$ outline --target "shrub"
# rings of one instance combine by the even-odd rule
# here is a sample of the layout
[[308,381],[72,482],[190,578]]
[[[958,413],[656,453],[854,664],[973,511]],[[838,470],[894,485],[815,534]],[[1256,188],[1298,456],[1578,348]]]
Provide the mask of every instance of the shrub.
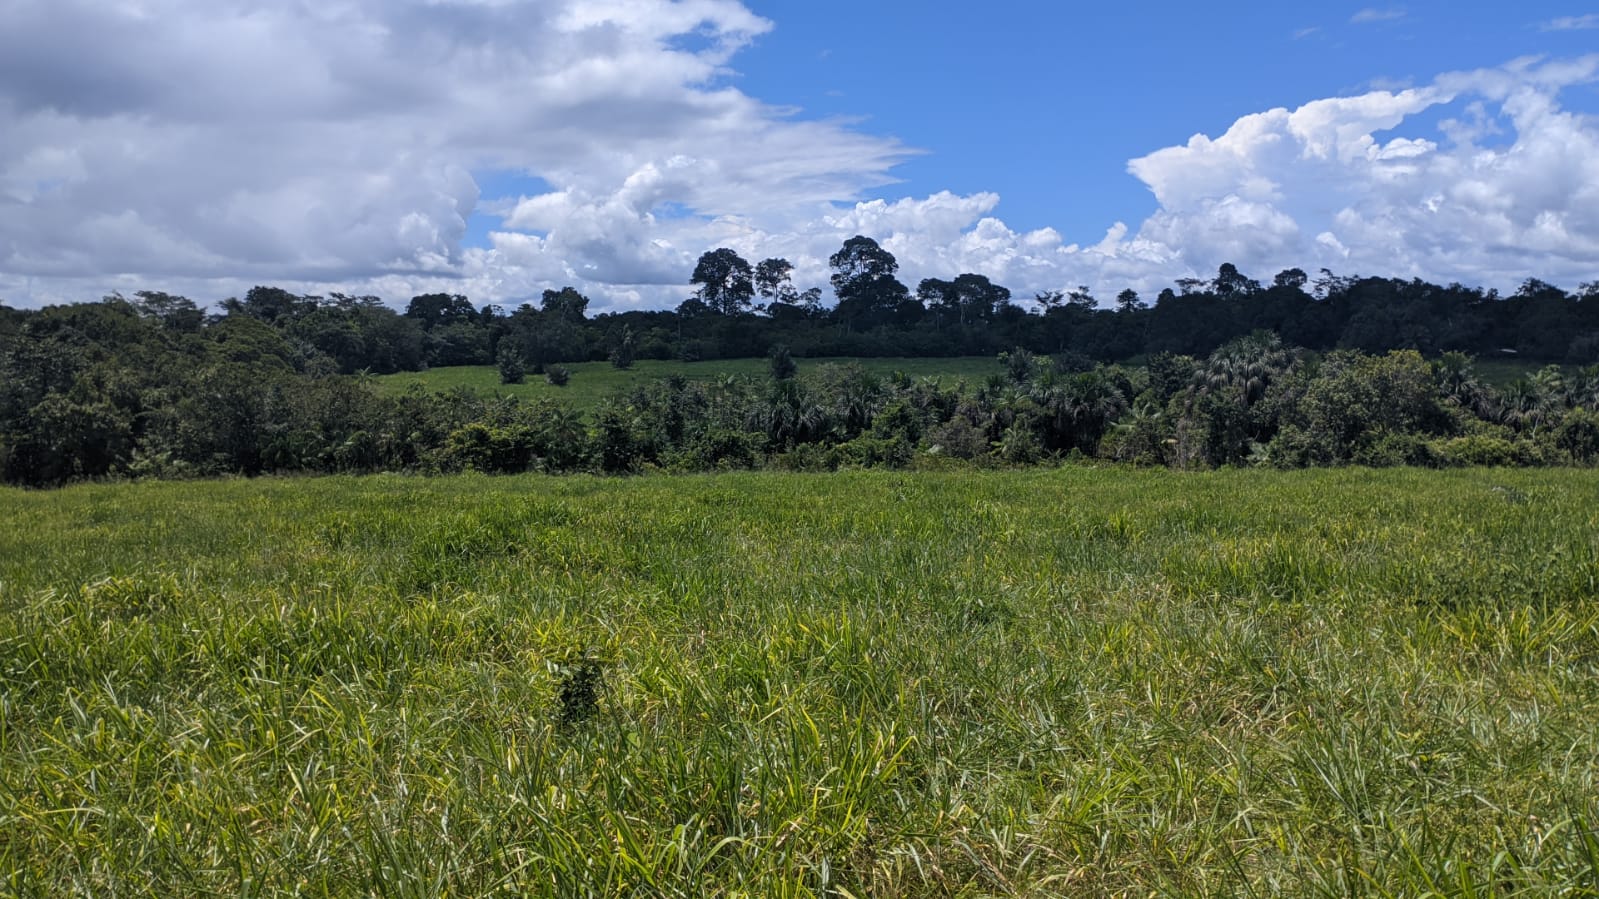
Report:
[[566,386],[570,380],[571,374],[570,369],[562,365],[552,365],[547,367],[545,374],[546,382],[553,386],[560,387]]
[[1582,408],[1570,410],[1555,429],[1553,434],[1555,446],[1575,462],[1587,465],[1599,460],[1599,414]]
[[840,463],[839,455],[833,447],[813,443],[797,444],[786,452],[773,458],[773,465],[780,470],[817,472],[836,470]]
[[788,380],[794,378],[797,373],[797,365],[792,357],[790,350],[785,346],[779,345],[773,349],[770,355],[770,375],[775,380]]
[[564,726],[570,727],[594,716],[598,710],[600,695],[604,686],[604,662],[588,652],[570,658],[558,668],[558,720]]
[[524,382],[526,372],[521,353],[507,342],[502,342],[497,353],[496,360],[501,384],[520,384]]
[[882,438],[863,436],[839,445],[835,448],[840,464],[848,466],[902,468],[907,466],[913,461],[915,454],[915,445],[903,437],[891,438]]
[[1510,466],[1520,464],[1517,443],[1503,438],[1484,435],[1469,435],[1433,442],[1433,449],[1446,464],[1457,466]]
[[700,470],[711,468],[753,468],[762,456],[767,435],[757,432],[740,431],[722,428],[713,428],[705,432],[695,443],[690,454],[693,465]]
[[622,334],[618,342],[609,355],[609,362],[615,369],[626,370],[631,368],[634,362],[636,353],[636,342],[630,326],[624,326]]
[[932,428],[926,436],[929,451],[955,458],[971,460],[987,454],[990,449],[985,432],[960,416],[956,416],[946,423]]
[[1372,467],[1416,466],[1429,467],[1439,467],[1445,462],[1428,441],[1416,434],[1387,432],[1357,450],[1352,460],[1355,464]]
[[1024,421],[1018,420],[1007,427],[995,448],[997,455],[1006,463],[1018,465],[1035,463],[1043,457],[1043,447],[1036,434]]

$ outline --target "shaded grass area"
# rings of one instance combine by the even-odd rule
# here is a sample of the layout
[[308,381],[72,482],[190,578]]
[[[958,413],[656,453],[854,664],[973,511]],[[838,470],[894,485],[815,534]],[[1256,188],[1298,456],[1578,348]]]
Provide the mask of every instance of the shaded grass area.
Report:
[[138,895],[956,896],[1153,895],[1596,895],[1599,835],[1599,476],[1581,471],[1132,472],[1065,468],[1020,472],[800,475],[752,473],[638,479],[381,477],[82,486],[51,493],[0,493],[0,892]]
[[[618,370],[606,362],[568,363],[573,377],[565,387],[550,386],[542,376],[529,374],[524,384],[502,385],[495,366],[457,366],[373,377],[374,382],[383,392],[400,392],[415,384],[437,391],[462,388],[487,395],[511,395],[527,398],[564,399],[587,409],[617,390],[677,375],[693,380],[710,381],[736,376],[761,377],[769,376],[769,361],[763,358],[689,362],[639,359],[629,370]],[[913,377],[939,377],[949,386],[964,378],[973,386],[1002,371],[994,356],[942,358],[836,358],[796,359],[801,377],[807,376],[823,365],[853,364],[884,377],[898,371]]]
[[[1475,369],[1482,382],[1496,389],[1502,390],[1512,382],[1529,377],[1543,367],[1543,363],[1508,358],[1478,357],[1473,364]],[[1575,374],[1578,367],[1567,365],[1562,367],[1567,376]]]

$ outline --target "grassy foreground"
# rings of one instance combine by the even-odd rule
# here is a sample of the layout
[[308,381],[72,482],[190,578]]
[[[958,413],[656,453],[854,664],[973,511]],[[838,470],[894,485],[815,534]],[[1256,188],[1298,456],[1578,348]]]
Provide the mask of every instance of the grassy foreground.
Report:
[[51,493],[0,492],[0,893],[24,895],[1071,896],[1086,895],[1599,895],[1599,474],[1580,471],[1331,471],[1191,473],[1064,470],[962,474],[738,474],[677,478],[367,478],[82,486]]

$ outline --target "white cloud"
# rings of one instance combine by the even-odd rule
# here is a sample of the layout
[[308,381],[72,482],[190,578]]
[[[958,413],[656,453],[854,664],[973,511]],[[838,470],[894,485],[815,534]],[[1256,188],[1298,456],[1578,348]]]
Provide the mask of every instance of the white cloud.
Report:
[[[1129,170],[1150,185],[1162,207],[1141,229],[1138,236],[1166,248],[1196,273],[1206,273],[1224,258],[1263,273],[1281,266],[1357,268],[1367,273],[1508,285],[1532,274],[1569,284],[1599,275],[1599,122],[1559,108],[1559,90],[1599,79],[1599,56],[1552,62],[1521,60],[1502,68],[1444,75],[1422,88],[1310,102],[1292,111],[1278,109],[1243,118],[1217,140],[1202,136],[1133,161]],[[1438,135],[1389,136],[1419,112],[1463,100],[1469,121],[1447,120]],[[1512,137],[1493,146],[1477,142],[1494,134]]]
[[1583,15],[1559,17],[1539,24],[1539,29],[1545,31],[1566,31],[1599,29],[1599,14],[1587,14]]
[[1350,22],[1354,24],[1370,24],[1398,20],[1407,17],[1407,11],[1402,7],[1396,8],[1363,8],[1351,17]]
[[[379,283],[460,279],[520,291],[519,272],[565,272],[601,285],[657,280],[683,259],[654,234],[653,205],[669,201],[706,216],[739,215],[755,196],[774,207],[848,199],[889,180],[888,170],[907,153],[898,143],[830,122],[804,121],[724,85],[731,56],[772,25],[734,0],[349,0],[340,3],[264,5],[235,0],[157,0],[115,6],[86,0],[15,0],[0,7],[0,290],[51,299],[131,279],[213,285],[203,297],[234,283]],[[510,224],[549,231],[534,260],[528,241],[501,240],[487,255],[460,247],[481,193],[470,172],[530,172],[558,188],[557,197],[517,207]],[[491,274],[502,252],[516,263],[510,275]]]
[[[1262,279],[1288,266],[1512,286],[1531,274],[1568,286],[1599,275],[1599,122],[1561,107],[1561,91],[1599,79],[1599,57],[1516,61],[1498,68],[1446,74],[1419,86],[1324,99],[1243,116],[1215,137],[1201,134],[1128,163],[1159,204],[1148,219],[1069,238],[1048,227],[1023,232],[1006,225],[994,193],[862,199],[888,183],[905,147],[837,122],[808,120],[726,86],[735,53],[772,26],[733,0],[368,0],[264,8],[238,0],[153,0],[113,7],[84,0],[14,0],[0,8],[0,297],[13,304],[92,298],[113,289],[165,288],[210,301],[266,282],[300,290],[375,293],[397,303],[420,291],[464,292],[478,302],[516,303],[567,282],[594,296],[596,309],[676,304],[688,294],[687,275],[701,251],[727,245],[749,258],[789,257],[800,286],[826,285],[828,256],[856,232],[877,238],[901,260],[904,281],[982,271],[1021,297],[1084,283],[1106,297],[1129,285],[1151,295],[1180,276],[1208,276],[1227,261]],[[549,186],[533,196],[484,197],[471,172],[522,173]],[[486,248],[461,246],[473,211],[504,216]]]

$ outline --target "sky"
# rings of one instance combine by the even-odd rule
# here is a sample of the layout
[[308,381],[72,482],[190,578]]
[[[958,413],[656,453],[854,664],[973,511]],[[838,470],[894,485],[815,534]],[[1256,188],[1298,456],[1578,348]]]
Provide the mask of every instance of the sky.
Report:
[[673,307],[692,293],[688,278],[700,253],[726,245],[749,259],[789,258],[799,287],[827,285],[827,257],[855,233],[875,238],[900,259],[902,281],[983,272],[1024,301],[1039,292],[1086,285],[1104,299],[1129,286],[1150,297],[1180,277],[1210,277],[1224,261],[1263,281],[1287,267],[1513,288],[1531,276],[1571,289],[1599,278],[1599,7],[1580,2],[1344,4],[1123,2],[1114,9],[1018,0],[887,2],[806,0],[10,0],[0,6],[0,302],[23,308],[154,288],[210,303],[266,283],[308,293],[373,294],[400,308],[415,294],[442,291],[511,307],[568,284],[592,297],[591,311]]

